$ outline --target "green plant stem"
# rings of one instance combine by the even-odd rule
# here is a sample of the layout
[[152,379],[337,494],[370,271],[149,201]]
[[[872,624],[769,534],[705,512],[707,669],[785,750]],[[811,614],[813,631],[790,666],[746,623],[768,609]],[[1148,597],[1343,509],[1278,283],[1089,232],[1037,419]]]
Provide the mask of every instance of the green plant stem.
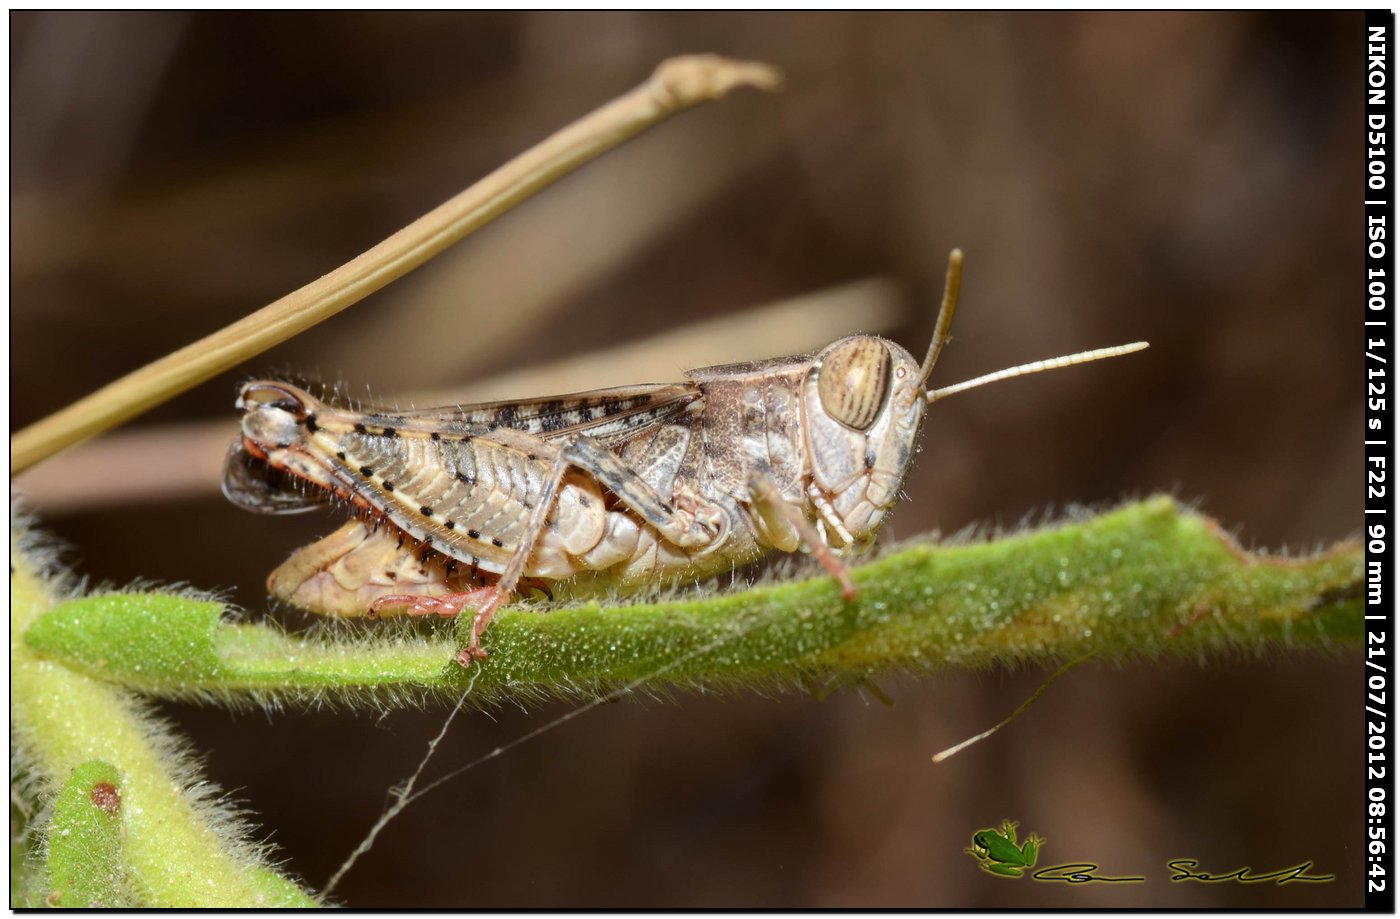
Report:
[[[912,545],[854,569],[861,596],[847,603],[827,577],[710,596],[682,592],[675,601],[619,606],[588,603],[543,614],[508,609],[491,624],[473,695],[479,701],[546,694],[590,696],[626,685],[647,690],[700,686],[773,684],[813,676],[847,682],[885,671],[923,671],[946,666],[1058,662],[1081,657],[1199,657],[1229,649],[1342,647],[1359,637],[1362,622],[1360,546],[1349,543],[1307,560],[1269,559],[1243,552],[1208,519],[1159,497],[1106,514],[987,542],[956,546]],[[35,623],[27,639],[37,654],[154,696],[219,698],[235,704],[248,696],[300,700],[389,698],[458,690],[468,674],[452,661],[462,639],[369,631],[298,638],[268,627],[223,622],[220,604],[168,595],[129,594],[71,600]]]
[[52,609],[55,601],[29,558],[12,548],[10,674],[12,732],[30,776],[53,795],[88,761],[99,757],[125,778],[121,785],[124,834],[121,849],[132,896],[142,906],[275,906],[316,905],[294,884],[261,865],[252,849],[235,838],[237,823],[223,809],[188,792],[197,778],[178,750],[178,746],[124,689],[36,656],[23,639],[28,628]]

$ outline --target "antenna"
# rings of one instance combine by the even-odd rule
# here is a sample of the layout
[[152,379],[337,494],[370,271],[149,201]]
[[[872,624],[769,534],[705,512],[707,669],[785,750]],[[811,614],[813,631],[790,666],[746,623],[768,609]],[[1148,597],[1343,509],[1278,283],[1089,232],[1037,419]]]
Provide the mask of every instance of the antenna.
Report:
[[921,368],[920,386],[924,385],[928,380],[935,364],[944,346],[950,338],[950,328],[956,309],[960,289],[963,259],[962,250],[954,248],[950,253],[943,300],[936,322],[934,334],[929,350]]
[[[1103,348],[1027,363],[995,372],[961,383],[927,392],[927,400],[930,404],[948,396],[990,383],[1049,370],[1057,369],[1124,355],[1143,350],[1150,346],[1141,341],[1125,345]],[[936,356],[936,351],[931,351],[931,356]]]

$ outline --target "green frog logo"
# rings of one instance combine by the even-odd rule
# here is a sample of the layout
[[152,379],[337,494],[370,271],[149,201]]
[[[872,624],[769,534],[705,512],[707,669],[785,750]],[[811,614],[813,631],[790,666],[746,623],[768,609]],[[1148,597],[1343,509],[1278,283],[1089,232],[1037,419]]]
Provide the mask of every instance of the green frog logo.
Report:
[[983,870],[1002,877],[1022,877],[1025,870],[1035,866],[1040,848],[1046,844],[1046,840],[1031,832],[1024,843],[1018,845],[1016,834],[1017,821],[1003,820],[999,828],[995,830],[989,828],[976,831],[972,837],[972,845],[964,850],[978,859]]

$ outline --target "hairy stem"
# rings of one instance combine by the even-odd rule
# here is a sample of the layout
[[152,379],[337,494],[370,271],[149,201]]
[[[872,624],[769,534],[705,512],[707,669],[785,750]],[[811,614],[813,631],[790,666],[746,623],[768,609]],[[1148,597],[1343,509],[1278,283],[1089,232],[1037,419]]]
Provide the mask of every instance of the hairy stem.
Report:
[[[541,614],[515,608],[498,615],[487,634],[488,660],[480,664],[472,696],[479,701],[547,695],[594,695],[624,686],[657,691],[675,687],[772,684],[813,678],[845,682],[888,671],[924,671],[947,666],[1059,662],[1092,654],[1108,658],[1202,656],[1230,649],[1343,647],[1357,638],[1362,624],[1360,547],[1349,543],[1306,560],[1270,559],[1243,552],[1211,521],[1159,497],[1105,514],[988,542],[948,547],[917,543],[852,570],[861,595],[848,603],[830,578],[820,577],[725,594],[681,593],[676,600],[628,605],[589,603]],[[452,662],[466,631],[365,629],[298,638],[266,626],[225,622],[220,604],[168,595],[124,594],[71,601],[36,622],[26,638],[36,652],[88,673],[159,697],[220,699],[236,705],[252,696],[296,700],[390,701],[460,689],[469,674]]]

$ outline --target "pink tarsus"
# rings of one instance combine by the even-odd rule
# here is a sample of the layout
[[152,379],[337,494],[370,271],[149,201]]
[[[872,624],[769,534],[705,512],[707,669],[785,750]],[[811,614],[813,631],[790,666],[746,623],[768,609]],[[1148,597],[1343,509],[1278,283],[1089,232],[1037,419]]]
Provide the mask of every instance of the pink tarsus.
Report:
[[436,615],[443,618],[456,617],[468,608],[475,609],[468,646],[458,653],[457,662],[464,667],[470,667],[474,661],[484,661],[487,655],[480,643],[481,636],[494,614],[509,597],[509,593],[496,585],[483,588],[433,597],[406,595],[391,595],[378,598],[371,605],[371,613],[377,613],[381,610],[407,607],[406,614],[410,616]]

